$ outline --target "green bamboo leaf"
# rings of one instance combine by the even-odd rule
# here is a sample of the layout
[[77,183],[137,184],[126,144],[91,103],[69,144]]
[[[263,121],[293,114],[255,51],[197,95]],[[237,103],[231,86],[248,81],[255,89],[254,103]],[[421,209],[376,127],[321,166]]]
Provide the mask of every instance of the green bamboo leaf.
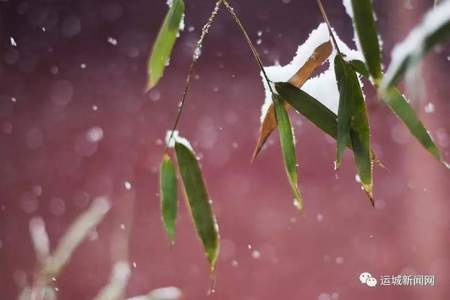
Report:
[[160,168],[160,189],[161,209],[162,217],[166,232],[169,239],[172,243],[174,242],[175,232],[175,226],[177,214],[177,184],[176,171],[172,161],[168,154],[164,154],[162,162]]
[[366,65],[363,61],[355,59],[355,60],[348,61],[348,62],[352,67],[355,71],[364,77],[368,79],[370,78],[370,75]]
[[336,168],[339,168],[343,155],[345,149],[350,140],[350,133],[352,114],[352,105],[355,100],[355,94],[354,83],[351,77],[352,75],[347,68],[346,64],[341,55],[336,55],[334,62],[336,78],[340,96],[339,101],[337,125],[337,147]]
[[[373,205],[373,176],[372,159],[370,145],[370,130],[364,97],[359,82],[357,75],[352,66],[348,63],[338,54],[335,60],[335,69],[340,97],[338,120],[337,142],[338,150],[338,160],[343,156],[340,157],[348,142],[347,137],[340,137],[340,130],[351,139],[355,162],[362,185]],[[340,121],[347,122],[341,126]],[[340,118],[341,111],[345,114]],[[341,163],[337,160],[337,166]]]
[[319,101],[302,90],[288,83],[282,82],[275,83],[275,88],[282,98],[287,102],[298,112],[303,115],[319,128],[327,134],[336,139],[337,135],[337,116],[335,114]]
[[450,39],[450,1],[444,1],[428,12],[421,23],[413,29],[405,40],[394,47],[392,55],[391,63],[387,71],[382,84],[383,89],[387,89],[391,87],[403,77],[408,68],[415,66],[425,54],[435,46],[444,42]]
[[172,2],[161,27],[152,49],[152,53],[148,62],[148,76],[147,91],[155,86],[163,75],[165,67],[169,59],[178,34],[183,17],[185,8],[184,1],[182,0],[172,0]]
[[293,131],[288,114],[284,106],[282,98],[274,94],[273,99],[275,107],[275,112],[277,120],[279,132],[281,146],[285,168],[288,178],[291,187],[294,195],[294,204],[300,211],[303,207],[303,200],[298,187],[298,181],[297,166]]
[[196,156],[191,149],[182,143],[176,141],[175,148],[179,169],[183,180],[184,188],[191,216],[195,225],[197,233],[203,245],[207,259],[210,265],[211,271],[214,271],[219,251],[219,236],[217,223],[210,202],[206,188]]
[[444,161],[437,147],[434,143],[431,137],[426,129],[418,117],[413,109],[405,98],[399,91],[396,87],[392,87],[384,91],[381,95],[382,99],[395,114],[407,127],[413,136],[421,143],[423,147],[437,159],[443,163],[447,168],[450,168],[448,163]]
[[381,57],[377,29],[375,24],[373,7],[372,4],[372,0],[351,0],[353,15],[353,21],[355,29],[359,39],[363,54],[367,63],[368,69],[369,72],[375,81],[379,80],[382,76],[381,63]]
[[[335,139],[337,138],[337,116],[330,110],[320,102],[305,92],[287,83],[278,82],[280,83],[275,83],[275,87],[280,96],[288,102],[294,109],[305,117],[328,135]],[[350,130],[350,135],[353,136],[357,133],[355,131],[352,127]],[[348,142],[347,147],[352,150],[353,147],[351,142]],[[372,158],[374,159],[375,156],[372,149]]]

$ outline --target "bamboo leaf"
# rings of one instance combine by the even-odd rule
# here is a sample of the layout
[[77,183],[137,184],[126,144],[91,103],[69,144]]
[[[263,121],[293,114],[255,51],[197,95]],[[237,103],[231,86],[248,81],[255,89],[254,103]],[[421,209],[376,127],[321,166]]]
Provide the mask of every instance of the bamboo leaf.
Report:
[[211,207],[210,201],[198,162],[192,150],[182,143],[176,141],[175,149],[179,168],[183,182],[188,205],[191,215],[199,237],[202,242],[206,256],[210,265],[211,271],[214,271],[219,251],[219,236],[217,223]]
[[375,24],[373,7],[372,4],[372,0],[351,0],[353,15],[353,21],[355,29],[359,39],[363,54],[367,63],[368,71],[375,81],[379,80],[382,76],[380,47],[379,45],[377,29]]
[[147,91],[155,86],[163,75],[165,67],[170,57],[183,18],[185,6],[183,0],[173,0],[167,13],[152,49],[152,53],[148,62],[148,74]]
[[402,78],[407,69],[416,65],[425,54],[435,46],[444,42],[450,39],[450,1],[444,1],[428,12],[421,23],[413,29],[405,40],[394,47],[391,63],[386,73],[386,75],[382,84],[383,89],[388,89],[391,87]]
[[[308,59],[305,64],[301,66],[299,70],[290,78],[289,83],[295,86],[300,88],[309,78],[314,71],[321,65],[326,61],[331,54],[332,50],[332,46],[330,41],[327,41],[316,48],[313,53]],[[257,156],[270,135],[277,126],[277,120],[276,122],[275,111],[272,103],[269,108],[261,125],[259,137],[253,155],[252,160],[254,160]],[[284,108],[288,109],[287,104]]]
[[[345,61],[340,55],[337,55],[335,61],[335,68],[340,96],[337,130],[337,151],[338,155],[337,166],[339,165],[342,154],[348,142],[348,138],[350,138],[354,154],[354,158],[362,185],[373,206],[373,178],[372,174],[373,170],[372,158],[370,146],[370,130],[364,97],[359,82],[357,75],[350,64]],[[341,126],[341,121],[347,122]],[[344,116],[340,116],[342,110]],[[341,129],[343,133],[340,137]]]
[[431,137],[418,117],[413,109],[403,95],[399,91],[396,87],[392,87],[382,93],[381,97],[388,106],[395,114],[407,127],[413,136],[421,143],[423,147],[437,159],[441,162],[448,168],[450,167],[443,159],[437,147],[434,143]]
[[304,116],[319,128],[327,134],[336,139],[337,135],[337,116],[323,104],[302,90],[295,87],[288,83],[280,82],[275,83],[275,88],[282,98],[287,102],[297,111]]
[[280,138],[280,142],[283,156],[284,164],[288,179],[294,195],[294,203],[297,208],[301,210],[303,207],[303,200],[298,187],[298,178],[296,157],[294,139],[293,130],[290,122],[289,117],[285,108],[282,98],[277,95],[273,95],[273,99],[275,107],[276,117],[278,122],[278,126]]
[[347,69],[344,60],[341,55],[336,55],[335,60],[334,59],[336,77],[340,96],[339,99],[338,115],[337,120],[337,147],[336,168],[339,168],[343,155],[345,149],[350,140],[350,126],[352,115],[352,103],[354,100],[355,94],[353,81],[351,79],[351,73]]
[[[337,116],[330,110],[320,102],[302,90],[292,86],[288,83],[282,83],[280,82],[275,84],[275,88],[282,98],[286,100],[296,111],[304,116],[315,125],[331,137],[335,139],[337,138]],[[350,141],[347,145],[348,149],[354,150]],[[351,135],[355,134],[353,128],[351,128],[350,133]],[[372,149],[372,158],[375,159],[375,155]]]
[[[337,138],[337,116],[325,106],[317,100],[305,92],[292,86],[288,83],[276,83],[275,86],[278,93],[295,109],[323,131],[335,139]],[[370,154],[370,159],[368,163],[367,157],[366,147],[363,139],[364,135],[363,130],[365,126],[359,129],[362,133],[358,132],[358,128],[354,128],[359,122],[352,122],[350,132],[351,141],[347,145],[348,148],[353,150],[359,154],[355,156],[355,160],[358,159],[358,173],[361,173],[360,177],[362,178],[363,185],[373,205],[371,177],[372,171],[372,166],[369,162],[376,158],[371,149]]]
[[176,171],[172,161],[168,154],[164,154],[164,156],[160,168],[160,189],[161,209],[162,217],[166,232],[169,239],[173,244],[175,234],[175,226],[177,214],[177,186]]
[[290,78],[288,82],[295,86],[300,88],[310,77],[312,73],[328,59],[332,52],[332,46],[330,41],[327,41],[316,48],[313,53],[308,59],[304,65]]

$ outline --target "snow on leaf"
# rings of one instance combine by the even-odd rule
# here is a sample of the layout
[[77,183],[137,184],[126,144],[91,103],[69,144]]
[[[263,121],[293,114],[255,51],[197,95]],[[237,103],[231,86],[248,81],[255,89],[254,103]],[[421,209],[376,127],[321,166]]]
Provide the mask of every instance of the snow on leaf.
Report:
[[[299,46],[297,53],[293,60],[287,66],[273,66],[265,67],[265,70],[270,80],[274,82],[288,82],[296,72],[307,60],[318,46],[330,40],[328,29],[325,23],[321,23],[318,27],[311,32],[305,43]],[[331,55],[328,59],[329,63],[329,68],[321,74],[306,81],[302,88],[307,93],[319,101],[332,111],[337,113],[339,94],[337,87],[333,66],[333,62],[337,52],[334,48]],[[344,55],[346,60],[363,60],[363,56],[361,52],[350,48],[342,41],[341,41],[336,33],[334,33],[339,48]],[[262,122],[272,102],[271,98],[272,96],[266,83],[263,81],[265,89],[265,101],[262,109],[261,120]]]
[[165,143],[168,148],[173,148],[175,147],[175,143],[181,143],[192,151],[194,149],[193,148],[190,143],[186,138],[182,137],[179,135],[179,131],[177,130],[171,131],[173,130],[168,130],[166,133],[165,139]]
[[386,73],[382,86],[383,89],[387,89],[392,86],[404,75],[408,68],[415,66],[418,62],[426,53],[436,45],[450,38],[450,1],[445,1],[438,5],[434,8],[427,12],[422,22],[412,30],[404,41],[396,45],[393,50],[392,53],[391,63]]
[[[296,72],[289,80],[292,85],[300,88],[309,78],[313,72],[327,60],[330,55],[332,51],[332,46],[329,40],[315,48],[308,58],[300,67]],[[277,126],[277,123],[273,103],[271,103],[269,108],[265,115],[260,128],[260,134],[253,155],[252,160],[254,160],[262,148],[267,139],[273,131]],[[288,109],[287,103],[285,103],[285,108]],[[305,48],[309,53],[309,48]]]

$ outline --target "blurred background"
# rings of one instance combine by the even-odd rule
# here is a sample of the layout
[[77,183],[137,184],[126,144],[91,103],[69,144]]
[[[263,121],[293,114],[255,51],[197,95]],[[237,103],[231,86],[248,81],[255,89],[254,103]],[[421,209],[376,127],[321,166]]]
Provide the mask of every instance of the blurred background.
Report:
[[[334,172],[335,143],[302,117],[292,114],[296,134],[301,188],[305,199],[304,213],[295,210],[282,164],[277,134],[273,135],[257,161],[251,164],[250,159],[258,135],[260,109],[264,95],[258,69],[240,32],[225,11],[221,11],[205,42],[180,127],[181,134],[190,139],[198,153],[219,223],[222,243],[217,269],[216,292],[208,296],[210,281],[208,268],[183,200],[180,205],[175,248],[170,250],[160,218],[158,191],[158,169],[164,148],[163,141],[166,130],[172,126],[196,39],[213,6],[213,1],[186,0],[186,27],[176,45],[170,64],[160,84],[147,94],[143,93],[146,80],[146,61],[167,7],[164,0],[42,0],[24,1],[0,0],[0,299],[15,299],[21,288],[32,280],[35,258],[29,233],[29,221],[34,215],[44,218],[53,248],[75,218],[98,196],[107,196],[114,206],[105,219],[79,248],[55,284],[60,299],[91,299],[109,279],[121,230],[129,233],[129,258],[133,268],[126,296],[138,295],[162,286],[172,285],[181,288],[185,299],[313,299],[326,300],[349,299],[450,299],[450,185],[450,173],[420,146],[365,84],[374,149],[386,168],[375,168],[375,209],[371,205],[356,181],[352,155],[348,152],[339,173]],[[308,35],[322,20],[314,1],[277,0],[263,1],[230,1],[244,22],[266,65],[287,64]],[[423,90],[410,100],[449,161],[450,97],[449,74],[450,46],[433,50],[423,62],[418,80]],[[404,38],[411,28],[433,4],[432,0],[379,0],[375,4],[383,43],[384,63],[388,65],[392,47]],[[386,287],[368,288],[359,282],[359,273],[366,271],[374,276],[408,274],[435,274],[435,287]],[[351,22],[340,0],[323,0],[331,22],[344,41],[353,47]]]

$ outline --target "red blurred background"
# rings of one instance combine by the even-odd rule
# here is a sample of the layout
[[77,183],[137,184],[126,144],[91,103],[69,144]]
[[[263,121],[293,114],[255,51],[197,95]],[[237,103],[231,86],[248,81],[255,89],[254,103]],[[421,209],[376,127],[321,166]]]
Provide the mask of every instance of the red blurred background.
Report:
[[[187,0],[186,28],[177,44],[169,67],[158,87],[145,95],[146,59],[167,7],[164,0],[107,1],[103,0],[56,1],[46,0],[23,1],[1,0],[1,6],[0,118],[0,299],[15,299],[22,285],[32,279],[35,260],[28,229],[29,220],[34,216],[43,216],[53,247],[73,221],[95,197],[105,195],[111,199],[114,207],[94,234],[77,249],[71,261],[56,282],[60,299],[91,299],[108,280],[116,246],[115,234],[124,223],[131,232],[129,254],[133,266],[126,296],[146,293],[151,289],[169,285],[181,287],[185,299],[450,299],[450,224],[449,219],[450,173],[424,150],[390,112],[366,88],[374,147],[386,167],[375,169],[375,208],[371,207],[356,181],[351,153],[347,153],[341,170],[336,174],[333,168],[336,144],[304,119],[294,115],[301,186],[305,200],[304,213],[297,213],[282,166],[277,136],[273,136],[257,161],[251,165],[250,158],[258,134],[260,108],[264,95],[258,69],[239,31],[225,11],[221,12],[204,45],[180,128],[182,134],[190,139],[198,152],[220,226],[222,246],[217,268],[216,293],[206,296],[210,285],[208,268],[185,207],[181,201],[175,247],[170,252],[160,219],[157,172],[164,146],[162,140],[173,121],[196,39],[213,6],[213,1]],[[288,63],[298,47],[322,20],[314,1],[268,0],[231,1],[254,40],[265,64]],[[448,84],[450,48],[446,46],[432,52],[424,61],[420,80],[424,93],[412,102],[449,161],[450,89]],[[433,2],[420,0],[392,1],[380,0],[375,3],[387,66],[393,45],[403,39]],[[385,287],[369,288],[360,284],[358,277],[363,270],[375,276],[406,274],[435,274],[435,287]],[[347,43],[353,43],[351,23],[340,1],[325,0],[324,4],[335,29]],[[134,204],[131,223],[125,218]],[[126,180],[133,186],[128,192],[123,185]]]

